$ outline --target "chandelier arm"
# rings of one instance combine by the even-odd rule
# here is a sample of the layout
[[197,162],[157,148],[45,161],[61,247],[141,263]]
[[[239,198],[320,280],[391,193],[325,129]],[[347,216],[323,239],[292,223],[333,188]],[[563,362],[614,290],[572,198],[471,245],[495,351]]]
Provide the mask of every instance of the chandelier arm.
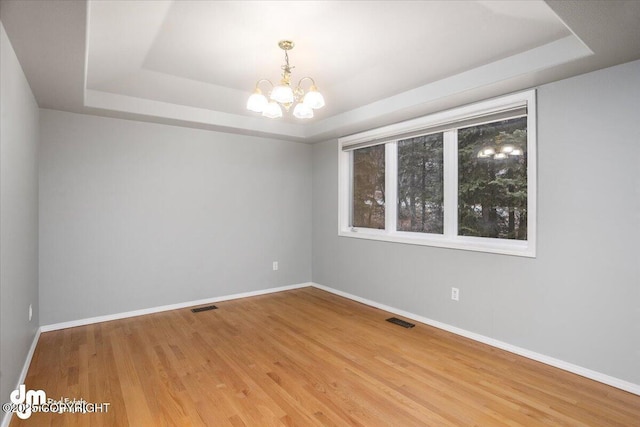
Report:
[[258,80],[255,85],[255,88],[258,89],[260,84],[260,83],[264,82],[268,82],[271,86],[272,89],[275,86],[271,80],[263,78],[263,79]]
[[314,79],[308,76],[305,76],[300,79],[297,86],[299,88],[301,88],[301,85],[304,80],[310,80],[312,84],[312,86],[315,86],[315,82]]

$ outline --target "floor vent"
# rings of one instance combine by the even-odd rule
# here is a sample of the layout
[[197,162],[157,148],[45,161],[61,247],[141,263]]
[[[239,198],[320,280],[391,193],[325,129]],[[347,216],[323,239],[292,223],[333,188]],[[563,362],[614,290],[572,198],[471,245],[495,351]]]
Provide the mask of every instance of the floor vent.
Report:
[[387,322],[393,323],[406,328],[412,328],[416,325],[394,317],[385,320],[389,321]]
[[212,310],[217,309],[218,307],[214,305],[209,305],[211,306],[207,306],[195,308],[191,310],[194,314],[195,313]]

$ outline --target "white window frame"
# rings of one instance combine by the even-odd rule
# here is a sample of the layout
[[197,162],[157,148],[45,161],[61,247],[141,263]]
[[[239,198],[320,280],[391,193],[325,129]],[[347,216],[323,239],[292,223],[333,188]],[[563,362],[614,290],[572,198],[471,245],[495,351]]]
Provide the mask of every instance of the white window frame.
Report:
[[[420,245],[529,257],[536,258],[536,201],[537,197],[536,178],[537,165],[536,160],[536,94],[534,89],[433,114],[423,117],[340,138],[338,145],[339,173],[338,236]],[[519,240],[466,236],[458,236],[458,178],[457,174],[458,150],[457,133],[455,123],[478,117],[478,125],[483,123],[481,116],[515,107],[513,106],[527,106],[527,240]],[[397,231],[397,143],[399,136],[425,129],[425,134],[429,133],[429,128],[445,127],[452,123],[450,130],[437,130],[443,134],[444,180],[444,219],[443,234],[437,234]],[[356,144],[375,145],[378,140],[383,140],[385,145],[385,191],[388,201],[385,205],[385,230],[354,227],[350,225],[351,208],[352,164],[353,152],[342,148]]]

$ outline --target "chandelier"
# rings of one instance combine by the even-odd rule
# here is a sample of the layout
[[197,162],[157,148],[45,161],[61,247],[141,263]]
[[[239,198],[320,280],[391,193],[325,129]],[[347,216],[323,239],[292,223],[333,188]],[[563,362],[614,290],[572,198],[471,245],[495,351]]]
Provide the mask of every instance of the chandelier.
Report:
[[[300,79],[296,87],[292,89],[290,80],[291,76],[291,71],[294,67],[289,65],[288,51],[294,48],[294,41],[282,40],[277,44],[285,53],[285,63],[282,67],[282,78],[279,84],[275,86],[269,79],[261,79],[256,82],[255,88],[252,94],[247,101],[247,109],[254,112],[260,113],[264,116],[270,118],[278,118],[282,117],[282,106],[287,112],[295,104],[293,111],[293,115],[297,118],[304,119],[312,118],[314,114],[313,110],[321,108],[325,105],[324,99],[316,87],[315,82],[311,77],[304,77]],[[264,82],[270,83],[270,89],[268,93],[268,99],[260,90],[259,85]],[[312,83],[306,93],[302,87],[302,83],[308,80]]]
[[511,144],[506,144],[501,146],[500,145],[494,146],[489,145],[482,148],[480,150],[477,154],[477,158],[491,158],[495,160],[501,160],[506,159],[509,157],[515,157],[523,155],[523,150]]

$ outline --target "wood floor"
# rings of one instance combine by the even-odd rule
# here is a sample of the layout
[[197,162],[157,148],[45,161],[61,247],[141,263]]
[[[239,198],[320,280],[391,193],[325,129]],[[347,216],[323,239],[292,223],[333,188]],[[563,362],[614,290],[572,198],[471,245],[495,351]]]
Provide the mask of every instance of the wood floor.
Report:
[[640,426],[640,397],[422,324],[410,330],[384,321],[391,314],[312,288],[217,303],[218,310],[195,313],[184,309],[45,333],[41,335],[26,381],[27,389],[43,389],[49,398],[82,398],[89,402],[110,402],[109,412],[90,414],[34,414],[26,421],[14,416],[11,426],[348,426],[585,426]]

